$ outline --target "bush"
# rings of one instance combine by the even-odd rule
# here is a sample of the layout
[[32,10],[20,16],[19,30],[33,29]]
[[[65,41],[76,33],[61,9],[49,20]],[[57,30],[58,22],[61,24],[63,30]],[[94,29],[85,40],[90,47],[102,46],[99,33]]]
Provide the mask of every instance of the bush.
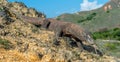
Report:
[[1,6],[0,11],[3,11],[3,8]]
[[117,49],[116,45],[112,43],[107,43],[103,46],[105,46],[107,50],[113,50]]
[[1,44],[3,48],[8,49],[12,48],[12,46],[10,42],[8,40],[0,39],[0,46]]
[[113,43],[109,42],[107,43],[106,43],[102,46],[105,46],[105,49],[109,51],[118,51],[120,46],[120,43],[118,42],[111,42]]
[[110,13],[109,9],[108,11],[105,12]]
[[59,16],[57,19],[58,20],[60,20]]
[[90,14],[86,17],[81,17],[79,21],[78,19],[78,23],[80,23],[85,21],[92,20],[97,14],[97,13],[94,13]]
[[92,35],[92,36],[95,40],[98,39],[107,39],[120,40],[120,28],[116,28],[114,29],[109,30],[102,32],[94,32]]
[[91,13],[93,14],[88,15],[86,19],[88,20],[92,20],[96,15],[96,13]]
[[76,21],[79,23],[84,22],[86,19],[84,17],[80,17],[80,20]]

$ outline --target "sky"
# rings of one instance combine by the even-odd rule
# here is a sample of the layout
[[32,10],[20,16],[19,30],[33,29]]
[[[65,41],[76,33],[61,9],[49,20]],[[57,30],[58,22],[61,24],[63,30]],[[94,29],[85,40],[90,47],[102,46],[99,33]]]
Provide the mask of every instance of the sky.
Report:
[[36,9],[36,10],[45,14],[46,14],[47,18],[51,18],[56,17],[64,13],[73,13],[83,11],[87,11],[92,10],[98,8],[102,6],[110,0],[7,0],[10,2],[18,1],[19,2],[23,2],[27,7],[31,7]]

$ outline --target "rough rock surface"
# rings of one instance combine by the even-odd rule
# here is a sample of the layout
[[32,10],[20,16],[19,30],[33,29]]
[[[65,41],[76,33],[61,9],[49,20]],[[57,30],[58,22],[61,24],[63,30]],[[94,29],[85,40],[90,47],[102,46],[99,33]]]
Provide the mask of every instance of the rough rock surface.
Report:
[[9,9],[7,10],[12,10],[14,12],[18,14],[27,16],[32,17],[41,17],[45,18],[45,14],[44,14],[41,12],[36,11],[34,8],[27,8],[26,4],[25,6],[24,3],[20,2],[9,2],[6,0],[0,0],[0,6],[5,6]]
[[[61,38],[59,42],[59,44],[56,44],[54,40],[55,39],[55,35],[54,32],[48,31],[43,29],[39,29],[39,28],[31,24],[23,22],[23,21],[16,19],[14,19],[14,22],[9,23],[11,24],[3,24],[3,22],[0,23],[0,25],[4,26],[4,27],[0,29],[0,38],[6,40],[7,40],[11,43],[13,47],[9,48],[10,49],[5,49],[1,47],[0,50],[0,61],[3,62],[7,62],[5,61],[12,62],[16,61],[21,62],[21,61],[26,62],[28,62],[26,61],[31,62],[81,62],[79,61],[84,62],[108,62],[113,61],[111,62],[116,62],[115,58],[113,57],[108,56],[104,55],[105,56],[101,57],[95,54],[87,52],[88,51],[85,51],[80,54],[79,50],[77,46],[73,46],[69,44],[68,43],[64,38]],[[3,20],[1,17],[0,21],[8,22],[6,21],[8,20]]]

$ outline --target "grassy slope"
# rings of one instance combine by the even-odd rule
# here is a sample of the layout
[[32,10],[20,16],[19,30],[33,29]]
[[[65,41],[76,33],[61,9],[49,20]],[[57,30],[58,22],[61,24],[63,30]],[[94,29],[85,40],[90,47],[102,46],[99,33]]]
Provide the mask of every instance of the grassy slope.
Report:
[[[113,28],[118,26],[119,24],[120,26],[120,17],[119,19],[120,15],[120,11],[119,13],[120,8],[117,8],[119,9],[115,9],[108,12],[110,13],[105,12],[101,12],[97,13],[97,14],[94,18],[94,19],[87,21],[86,21],[82,23],[80,23],[81,25],[87,29],[88,29],[91,31],[98,31],[99,29],[106,28]],[[89,28],[90,28],[91,29],[89,29]]]
[[[120,8],[113,9],[108,11],[108,12],[103,11],[100,7],[99,9],[87,12],[79,12],[78,14],[74,13],[76,14],[64,14],[60,16],[59,15],[57,19],[60,20],[71,21],[69,22],[77,23],[77,24],[82,26],[87,30],[91,31],[92,32],[100,30],[98,29],[108,28],[109,29],[120,26],[120,11],[119,13]],[[89,21],[87,18],[92,16],[93,13],[96,13],[95,17],[94,15]],[[85,21],[79,23],[79,21],[80,21],[83,20]]]
[[116,40],[105,40],[97,39],[96,42],[97,46],[98,44],[99,49],[101,49],[105,54],[109,55],[120,58],[120,51],[119,53],[120,49],[120,42]]

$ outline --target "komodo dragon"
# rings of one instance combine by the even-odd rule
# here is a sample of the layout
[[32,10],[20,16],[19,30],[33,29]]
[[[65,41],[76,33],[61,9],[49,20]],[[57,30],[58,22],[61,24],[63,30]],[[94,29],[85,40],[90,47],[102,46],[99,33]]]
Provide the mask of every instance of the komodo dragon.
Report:
[[[86,31],[79,26],[75,24],[68,22],[62,21],[58,21],[55,19],[47,18],[49,19],[42,18],[38,17],[40,18],[31,17],[20,15],[18,16],[17,14],[18,17],[24,21],[28,22],[35,25],[40,26],[47,29],[55,32],[56,36],[57,37],[66,36],[71,37],[75,39],[78,46],[80,49],[82,47],[84,50],[84,44],[86,44],[87,42],[87,44],[92,46],[95,50],[98,49],[95,45],[94,41],[93,40],[87,32],[84,32]],[[99,50],[99,53],[97,54],[103,55]]]
[[[24,16],[22,16],[21,19],[28,22],[33,24],[36,25],[40,25],[42,27],[55,32],[57,38],[63,36],[67,36],[75,39],[78,46],[79,48],[83,47],[81,48],[84,49],[83,45],[84,47],[84,43],[85,45],[87,45],[85,44],[90,45],[94,48],[96,49],[94,50],[98,49],[90,35],[82,28],[79,26],[70,22],[60,21],[59,21],[55,19],[50,18],[46,19],[36,18]],[[103,54],[99,51],[95,52],[98,53],[100,55],[101,55]]]

